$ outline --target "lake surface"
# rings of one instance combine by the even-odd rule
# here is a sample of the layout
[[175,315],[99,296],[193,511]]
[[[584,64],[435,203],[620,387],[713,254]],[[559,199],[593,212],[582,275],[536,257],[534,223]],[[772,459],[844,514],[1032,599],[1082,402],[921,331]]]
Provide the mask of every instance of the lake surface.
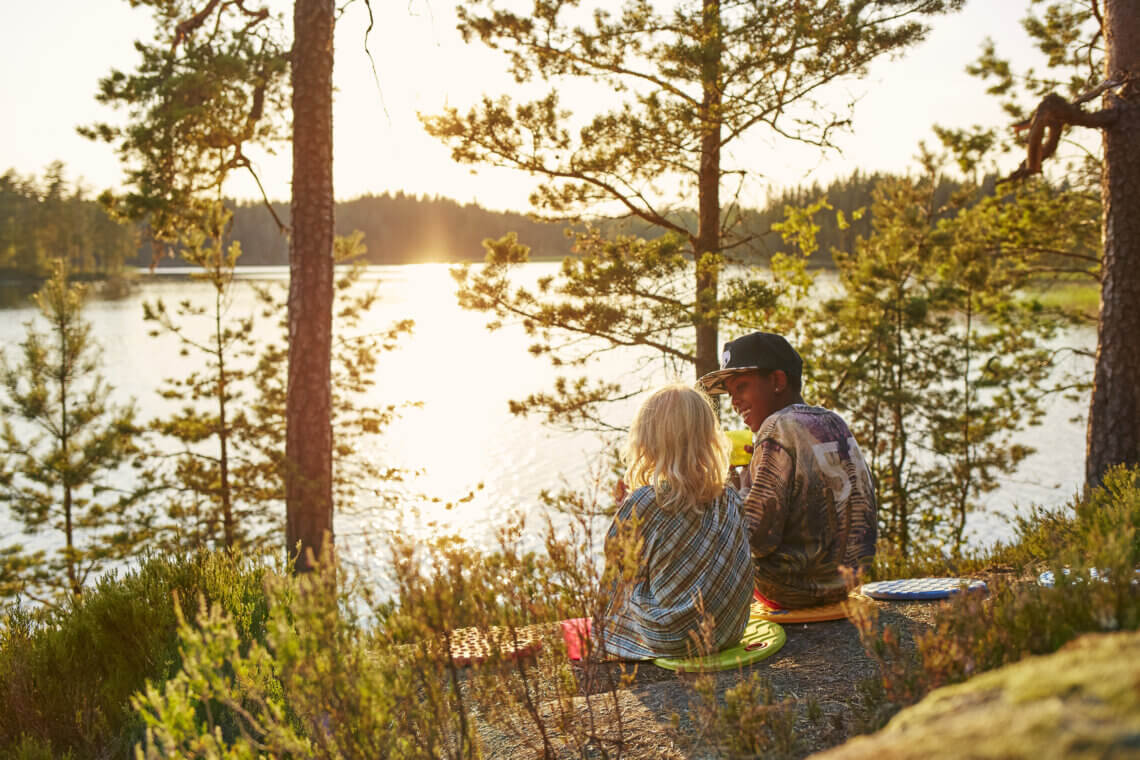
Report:
[[[532,357],[525,349],[532,342],[516,324],[491,333],[485,329],[486,316],[458,308],[448,264],[371,267],[367,276],[379,284],[380,297],[360,331],[379,331],[397,319],[415,319],[415,333],[402,339],[398,350],[382,355],[370,403],[420,402],[419,408],[409,408],[368,451],[358,452],[386,465],[420,473],[394,488],[401,508],[384,510],[368,498],[337,515],[338,542],[363,562],[369,555],[366,539],[409,518],[403,529],[425,534],[443,530],[460,533],[478,544],[491,542],[495,528],[515,516],[526,515],[537,544],[544,510],[538,495],[543,489],[590,488],[604,468],[597,434],[553,431],[536,419],[511,416],[507,402],[549,387],[559,373],[545,360]],[[163,379],[187,373],[200,359],[181,355],[173,336],[148,337],[153,326],[142,319],[142,301],[163,298],[169,306],[182,299],[205,304],[212,298],[210,285],[181,278],[143,276],[141,286],[126,299],[90,301],[85,314],[104,350],[105,374],[120,401],[135,399],[144,420],[162,414],[167,404],[155,393]],[[1082,484],[1087,397],[1075,402],[1059,398],[1052,400],[1043,426],[1023,433],[1021,440],[1039,449],[987,499],[987,511],[973,515],[968,526],[972,543],[983,544],[1010,534],[1002,518],[1018,506],[1064,504]],[[258,268],[244,271],[229,308],[234,317],[244,316],[255,308],[251,280],[276,280],[285,286],[286,268]],[[26,303],[0,310],[0,342],[10,353],[25,334],[23,324],[37,314],[32,304]],[[610,379],[630,374],[638,353],[609,354],[588,369],[591,376]],[[1095,331],[1085,328],[1066,336],[1065,343],[1088,349],[1095,347]],[[614,424],[627,425],[639,401],[635,398],[614,407]],[[558,271],[558,263],[532,263],[521,275],[525,281]],[[255,330],[264,340],[277,337],[274,320],[262,320]],[[0,528],[8,543],[19,529],[1,513]],[[1075,357],[1074,369],[1091,371],[1091,359]],[[650,384],[678,379],[660,370]]]

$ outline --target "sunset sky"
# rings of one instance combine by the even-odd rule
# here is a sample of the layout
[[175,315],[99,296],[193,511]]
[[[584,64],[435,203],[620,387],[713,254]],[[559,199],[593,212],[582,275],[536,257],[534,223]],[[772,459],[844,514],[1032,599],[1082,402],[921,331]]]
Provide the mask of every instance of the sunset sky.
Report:
[[[478,45],[464,45],[455,30],[453,3],[441,1],[373,2],[377,23],[367,42],[376,60],[378,87],[363,46],[367,18],[363,2],[359,0],[346,10],[337,31],[334,183],[338,199],[392,191],[443,196],[496,209],[525,210],[534,179],[504,170],[479,169],[453,164],[446,147],[424,133],[416,112],[435,113],[447,105],[464,106],[480,96],[510,90],[503,59]],[[1000,51],[1024,62],[1034,55],[1018,21],[1025,15],[1027,0],[971,0],[961,14],[937,21],[928,41],[900,60],[878,62],[866,79],[840,85],[834,92],[838,99],[858,98],[853,133],[839,137],[842,154],[758,138],[736,148],[754,174],[743,199],[747,205],[761,205],[767,191],[814,180],[823,182],[856,169],[904,171],[910,166],[920,140],[932,141],[930,125],[963,126],[1007,122],[980,82],[963,73],[987,35],[998,41]],[[69,179],[80,178],[94,191],[117,185],[122,173],[112,148],[78,137],[74,126],[117,117],[94,100],[98,80],[113,68],[132,69],[137,58],[131,42],[150,36],[150,17],[143,9],[131,9],[126,0],[55,0],[52,4],[4,2],[0,9],[0,115],[0,168],[38,174],[55,158],[65,162]],[[286,145],[277,156],[258,156],[258,171],[273,199],[288,199],[289,153]],[[256,187],[244,178],[227,188],[236,197],[254,197]],[[274,0],[275,5],[287,9],[290,3]]]

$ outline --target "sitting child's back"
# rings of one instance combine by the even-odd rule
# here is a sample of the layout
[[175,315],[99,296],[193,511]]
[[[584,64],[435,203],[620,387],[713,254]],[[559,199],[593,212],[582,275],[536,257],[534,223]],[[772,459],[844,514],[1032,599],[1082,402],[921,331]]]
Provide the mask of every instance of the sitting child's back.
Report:
[[752,592],[752,562],[746,531],[739,513],[739,495],[730,487],[700,512],[686,509],[671,513],[659,508],[652,486],[637,488],[621,507],[607,537],[607,545],[621,540],[620,525],[636,517],[642,560],[637,579],[611,601],[605,617],[603,648],[606,653],[630,660],[664,656],[684,656],[694,651],[694,638],[704,614],[713,621],[711,648],[715,651],[738,642],[747,622]]
[[704,617],[711,623],[708,645],[715,650],[737,643],[747,622],[752,588],[753,566],[738,494],[727,485],[729,445],[707,395],[688,386],[674,385],[657,390],[640,408],[631,427],[625,451],[626,480],[635,490],[621,505],[606,540],[607,569],[612,580],[611,596],[596,635],[604,653],[629,660],[697,653],[697,638]]

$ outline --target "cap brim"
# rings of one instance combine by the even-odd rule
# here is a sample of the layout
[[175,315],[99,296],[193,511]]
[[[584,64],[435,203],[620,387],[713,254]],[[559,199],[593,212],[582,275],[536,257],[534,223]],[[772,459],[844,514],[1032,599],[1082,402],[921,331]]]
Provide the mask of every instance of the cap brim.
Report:
[[762,369],[758,367],[734,367],[715,371],[702,376],[697,382],[700,387],[709,395],[724,394],[729,392],[723,384],[727,378],[734,376],[746,374]]

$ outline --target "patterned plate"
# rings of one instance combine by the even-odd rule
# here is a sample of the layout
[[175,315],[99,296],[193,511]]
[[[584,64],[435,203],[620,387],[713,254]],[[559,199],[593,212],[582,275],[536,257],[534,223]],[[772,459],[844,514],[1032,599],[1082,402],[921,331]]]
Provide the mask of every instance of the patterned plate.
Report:
[[739,643],[735,646],[705,657],[681,658],[660,658],[653,660],[654,664],[662,668],[679,672],[705,672],[725,670],[753,664],[772,656],[785,644],[786,636],[782,627],[774,622],[757,619],[750,619]]
[[984,581],[961,578],[928,578],[907,579],[880,581],[864,584],[860,589],[863,594],[875,599],[890,600],[925,600],[944,599],[962,590],[963,586],[969,591],[981,591],[987,589]]

